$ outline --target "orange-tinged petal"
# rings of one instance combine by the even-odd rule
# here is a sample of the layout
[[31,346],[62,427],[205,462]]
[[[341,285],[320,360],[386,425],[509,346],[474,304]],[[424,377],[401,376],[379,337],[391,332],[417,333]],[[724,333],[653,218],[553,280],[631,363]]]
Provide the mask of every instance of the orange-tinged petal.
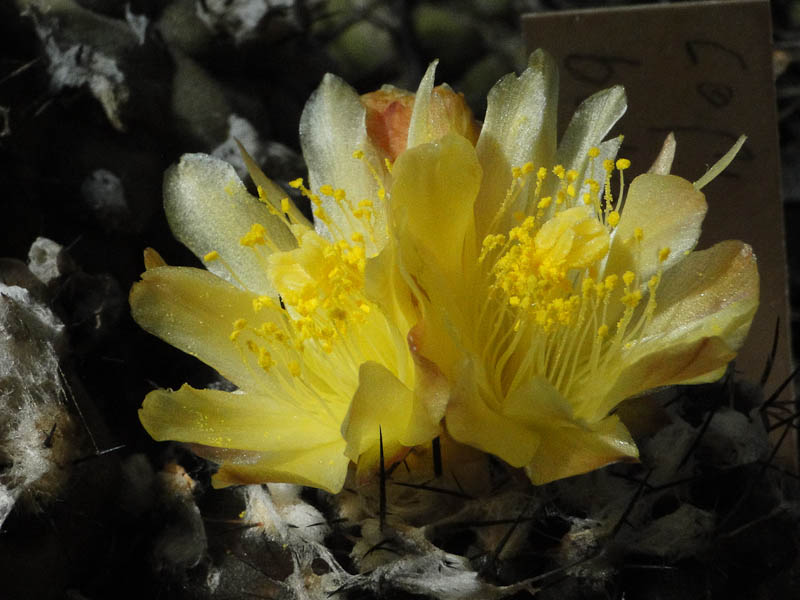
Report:
[[[373,144],[382,150],[388,159],[393,162],[407,147],[409,130],[416,101],[416,94],[391,86],[385,86],[379,90],[362,95],[361,100],[366,108],[366,124],[369,137]],[[425,117],[428,122],[424,141],[434,141],[450,133],[456,133],[468,139],[474,145],[478,138],[480,127],[462,94],[454,92],[448,85],[441,85],[427,91],[429,97]]]
[[406,148],[409,126],[414,103],[414,94],[408,91],[385,85],[382,89],[362,95],[361,100],[366,109],[366,124],[368,135],[373,144],[382,150],[392,163]]

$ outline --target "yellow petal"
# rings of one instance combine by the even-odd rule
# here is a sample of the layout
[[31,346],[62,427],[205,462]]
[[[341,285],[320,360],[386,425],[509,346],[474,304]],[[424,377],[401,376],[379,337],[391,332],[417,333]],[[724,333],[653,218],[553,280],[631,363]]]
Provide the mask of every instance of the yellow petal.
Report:
[[235,393],[206,389],[195,389],[185,384],[178,391],[154,390],[147,395],[139,412],[141,422],[150,435],[157,441],[169,440],[202,444],[208,446],[266,452],[296,451],[341,440],[338,423],[326,413],[286,398],[244,393]]
[[[627,193],[621,218],[610,249],[606,273],[622,273],[629,269],[638,273],[642,281],[646,282],[659,268],[667,269],[684,258],[685,252],[693,250],[700,235],[702,221],[708,208],[703,194],[695,190],[691,183],[677,176],[646,174],[638,177],[632,182]],[[659,252],[664,248],[670,248],[670,253],[665,262],[659,263]],[[636,228],[641,228],[643,236],[638,243],[634,237]]]
[[693,253],[665,274],[656,293],[657,307],[652,319],[642,332],[641,341],[619,356],[624,366],[611,391],[600,395],[596,389],[584,393],[605,398],[595,412],[581,415],[591,419],[605,414],[624,399],[650,389],[667,385],[708,382],[719,378],[743,342],[758,304],[759,282],[755,259],[749,246],[735,241],[725,241],[706,250]]
[[526,472],[533,483],[539,485],[563,478],[588,472],[622,460],[637,460],[638,451],[629,433],[618,417],[613,415],[590,426],[583,426],[577,423],[565,422],[559,426],[540,430],[541,441],[533,458],[526,466]]
[[[556,148],[556,131],[558,76],[555,61],[540,49],[531,55],[528,66],[519,77],[509,74],[498,81],[488,94],[486,115],[476,149],[484,174],[479,195],[475,204],[477,239],[482,240],[502,203],[511,184],[513,167],[520,167],[530,161],[537,167],[551,164]],[[515,208],[511,206],[497,225],[499,230],[505,231]]]
[[[378,185],[366,163],[370,163],[377,169],[383,169],[381,159],[368,138],[365,119],[366,111],[357,93],[341,79],[331,74],[326,74],[318,89],[314,92],[306,104],[300,122],[300,139],[304,157],[308,167],[311,189],[317,193],[322,185],[329,185],[336,189],[343,189],[354,205],[364,199],[373,201],[373,215],[374,243],[368,232],[359,230],[364,235],[369,256],[374,255],[385,245],[387,238],[384,206],[378,195]],[[338,230],[333,232],[321,222],[317,222],[318,231],[334,236],[339,232],[347,239],[355,232],[353,219],[347,215],[347,211],[332,197],[321,195],[322,206]],[[364,160],[355,159],[352,154],[357,151],[364,151]]]
[[540,376],[535,376],[512,392],[503,402],[502,413],[511,419],[518,420],[535,428],[546,427],[550,424],[572,418],[571,407],[552,384]]
[[412,420],[415,402],[414,393],[384,366],[372,361],[361,364],[359,372],[359,386],[354,395],[350,407],[342,425],[342,435],[348,443],[344,454],[359,465],[359,470],[374,470],[379,458],[380,440],[382,434],[385,462],[387,466],[405,454],[406,447],[427,442],[438,434],[438,423],[425,423],[418,417]]
[[433,89],[431,98],[430,117],[430,129],[434,140],[443,137],[449,133],[455,133],[467,139],[471,144],[476,145],[481,127],[479,122],[475,118],[462,93],[456,93],[445,83]]
[[666,175],[670,174],[671,168],[673,163],[676,150],[676,141],[673,132],[670,132],[665,139],[661,149],[658,155],[649,169],[647,173]]
[[283,212],[282,199],[287,198],[288,213],[293,223],[302,225],[310,228],[312,225],[299,209],[291,198],[288,198],[285,192],[264,174],[262,170],[240,142],[236,140],[237,145],[249,174],[254,184],[263,192],[265,200],[278,212]]
[[[615,86],[596,93],[583,101],[574,114],[559,144],[553,164],[559,164],[568,169],[574,169],[578,174],[576,181],[582,182],[587,177],[586,171],[589,161],[588,153],[591,148],[600,146],[603,139],[626,111],[627,105],[624,88]],[[542,191],[542,196],[554,196],[559,182],[552,177],[552,183]]]
[[377,255],[367,260],[364,274],[365,294],[368,299],[378,305],[390,321],[394,323],[400,332],[407,333],[420,316],[414,306],[411,290],[403,278],[397,260],[397,250],[393,240]]
[[[182,157],[179,163],[166,172],[164,182],[164,201],[167,218],[174,235],[201,259],[214,250],[223,259],[206,263],[209,270],[226,280],[263,295],[273,295],[274,291],[265,273],[262,255],[252,248],[242,246],[239,241],[255,223],[264,226],[268,238],[280,249],[286,250],[295,246],[294,237],[288,228],[258,200],[249,194],[231,165],[203,154],[189,154]],[[259,246],[259,252],[269,253],[267,246]]]
[[[266,482],[277,482],[311,486],[325,490],[331,493],[337,493],[341,491],[346,477],[349,461],[343,454],[344,441],[338,441],[302,450],[257,454],[258,458],[250,464],[238,462],[222,462],[220,470],[212,476],[212,487],[220,488],[232,485],[259,484]],[[214,458],[192,448],[197,454],[214,460]]]
[[[471,144],[462,137],[451,134],[434,143],[422,145],[405,152],[395,164],[391,206],[394,230],[398,238],[401,255],[405,268],[430,295],[433,288],[460,280],[463,272],[462,256],[465,237],[473,226],[473,204],[480,185],[482,171]],[[443,282],[439,277],[443,275],[448,279]]]
[[644,338],[662,335],[664,340],[681,339],[685,340],[697,335],[713,335],[720,338],[731,347],[736,349],[741,346],[749,329],[751,320],[759,302],[759,280],[756,259],[750,246],[741,242],[730,240],[721,242],[706,250],[695,252],[663,275],[662,281],[656,293],[657,307],[652,320],[643,333]]
[[255,295],[238,289],[220,278],[204,270],[184,267],[158,267],[142,273],[142,280],[133,285],[130,295],[131,314],[141,327],[165,341],[215,368],[218,372],[243,389],[259,390],[269,383],[260,369],[253,369],[251,364],[245,362],[230,337],[234,321],[253,314],[252,301]]
[[457,441],[474,447],[499,457],[514,467],[521,467],[531,463],[540,442],[540,435],[514,415],[505,416],[493,410],[488,406],[474,377],[468,371],[461,374],[458,387],[454,391],[449,403],[445,420],[448,433]]
[[412,113],[409,125],[407,141],[407,148],[410,149],[422,144],[428,143],[435,140],[430,125],[430,116],[431,96],[435,77],[435,73],[438,60],[434,60],[429,65],[418,87],[415,97],[414,107]]

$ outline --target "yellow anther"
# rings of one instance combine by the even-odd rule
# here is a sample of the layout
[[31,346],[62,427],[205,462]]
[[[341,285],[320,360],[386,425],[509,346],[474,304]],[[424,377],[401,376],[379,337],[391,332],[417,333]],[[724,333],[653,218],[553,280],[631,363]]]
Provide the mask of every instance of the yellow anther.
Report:
[[606,173],[610,174],[614,169],[614,161],[610,160],[611,159],[607,159],[603,161],[603,167],[606,172]]
[[609,327],[607,325],[603,324],[598,328],[597,333],[598,337],[603,338],[607,336],[609,331]]
[[533,172],[534,168],[535,168],[533,163],[529,161],[523,165],[522,170],[523,175],[527,175]]
[[289,182],[289,186],[295,189],[299,189],[304,186],[303,185],[303,180],[302,178],[298,178]]
[[566,191],[567,195],[571,198],[575,198],[576,194],[576,191],[574,185],[570,184],[567,187]]
[[568,182],[573,182],[577,179],[578,175],[578,174],[577,170],[573,169],[571,169],[566,172],[566,178]]
[[389,174],[393,173],[392,172],[393,167],[393,163],[387,158],[385,158],[384,161],[385,166]]
[[378,189],[377,194],[378,198],[383,201],[384,199],[385,201],[386,194],[386,190],[382,187]]
[[651,291],[656,287],[657,287],[660,281],[660,275],[656,274],[652,276],[648,282],[648,286]]
[[206,262],[212,262],[219,259],[219,253],[216,251],[212,251],[210,252],[209,252],[203,256],[203,260]]
[[537,208],[541,209],[545,209],[549,207],[552,201],[552,197],[548,196],[543,198],[542,198],[537,205]]
[[641,227],[636,227],[634,230],[634,239],[639,242],[641,242],[643,238],[643,231]]
[[285,197],[281,199],[281,210],[285,213],[289,213],[290,209],[290,206],[288,197]]
[[325,184],[319,187],[319,189],[321,194],[328,196],[332,196],[334,193],[334,189],[331,185]]
[[259,366],[263,369],[268,372],[274,363],[270,354],[265,348],[259,346],[258,351],[258,356],[257,361]]
[[600,151],[598,147],[591,147],[588,152],[588,156],[591,158],[596,158],[600,155]]
[[519,306],[521,301],[519,297],[515,295],[516,296],[511,296],[509,299],[509,304],[512,306]]
[[373,206],[373,202],[371,200],[367,199],[363,199],[357,205],[361,208],[368,208]]
[[339,188],[339,189],[334,190],[333,195],[334,199],[339,202],[343,201],[346,197],[346,193],[343,189]]
[[265,296],[260,296],[253,299],[252,304],[254,312],[259,312],[262,308],[267,307],[272,307],[275,305],[271,297]]
[[561,165],[557,165],[553,167],[552,171],[559,179],[563,179],[565,176],[565,168]]
[[252,247],[259,244],[264,244],[266,240],[265,237],[266,232],[264,227],[260,223],[256,223],[251,226],[251,230],[239,240],[241,245],[249,247]]
[[354,242],[359,243],[363,243],[364,239],[364,237],[362,233],[358,232],[355,232],[351,234],[351,240]]
[[642,296],[641,291],[637,289],[627,293],[621,298],[621,302],[630,308],[635,308],[640,303]]
[[661,263],[665,262],[669,256],[671,251],[669,247],[665,247],[660,250],[658,254],[658,258]]
[[353,152],[352,156],[356,159],[362,159],[364,156],[364,152],[361,150],[357,150]]
[[229,338],[231,342],[236,342],[241,332],[240,330],[234,330],[230,333]]
[[293,360],[287,364],[289,372],[295,377],[299,377],[301,374],[301,370],[300,365],[297,361]]
[[581,284],[582,288],[582,293],[584,297],[587,297],[595,287],[595,283],[593,279],[587,277],[583,280]]
[[234,321],[233,326],[234,330],[240,331],[242,330],[246,327],[247,323],[246,319],[241,318]]
[[547,175],[547,171],[546,167],[540,167],[537,172],[537,181],[541,183],[542,182],[543,182]]
[[369,314],[371,310],[371,308],[369,304],[365,303],[361,303],[358,308],[365,314]]
[[257,189],[258,198],[262,201],[266,199],[266,194],[262,186],[258,185],[256,189]]
[[618,211],[614,210],[609,213],[607,219],[607,223],[612,227],[616,227],[620,220],[620,216]]
[[631,271],[626,271],[623,275],[623,282],[624,282],[626,286],[630,286],[635,280],[635,273]]
[[610,291],[614,289],[617,284],[619,278],[617,274],[612,274],[605,277],[604,284],[606,290]]
[[621,171],[626,169],[630,167],[631,163],[629,159],[621,158],[616,161],[616,168]]
[[591,194],[587,192],[582,195],[582,200],[585,205],[589,205],[593,204],[593,200]]
[[522,169],[519,167],[513,167],[512,170],[512,177],[516,179],[521,178],[522,176]]

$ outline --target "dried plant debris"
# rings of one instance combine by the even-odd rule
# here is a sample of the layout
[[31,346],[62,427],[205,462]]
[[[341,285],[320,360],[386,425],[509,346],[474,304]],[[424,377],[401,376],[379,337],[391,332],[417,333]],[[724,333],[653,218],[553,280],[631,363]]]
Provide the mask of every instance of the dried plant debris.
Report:
[[27,288],[0,283],[0,420],[0,526],[19,500],[34,509],[56,497],[68,477],[70,464],[78,452],[80,440],[79,429],[66,407],[58,354],[63,342],[64,326],[48,307],[34,297]]
[[125,130],[121,117],[122,108],[129,98],[130,91],[119,62],[126,49],[139,44],[139,34],[128,23],[111,19],[95,13],[70,0],[17,0],[20,7],[34,18],[37,33],[41,40],[48,60],[48,70],[54,92],[66,87],[80,87],[86,85],[101,104],[109,120],[116,129]]

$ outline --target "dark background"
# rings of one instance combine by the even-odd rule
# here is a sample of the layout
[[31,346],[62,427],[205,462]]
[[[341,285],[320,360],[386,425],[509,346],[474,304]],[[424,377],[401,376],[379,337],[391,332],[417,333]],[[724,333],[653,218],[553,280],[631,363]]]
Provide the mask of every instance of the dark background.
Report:
[[[118,509],[120,489],[119,463],[134,453],[145,453],[156,470],[169,460],[178,460],[202,483],[209,479],[202,464],[183,451],[151,441],[139,424],[136,413],[145,394],[154,387],[203,386],[215,375],[191,358],[141,331],[127,313],[127,292],[142,270],[142,248],[155,247],[170,264],[197,264],[196,259],[170,236],[163,213],[160,188],[164,170],[186,152],[210,152],[228,139],[231,114],[249,122],[255,135],[249,147],[267,173],[280,182],[304,175],[296,130],[303,104],[327,70],[341,75],[362,93],[388,82],[413,90],[430,59],[440,58],[437,81],[446,81],[464,94],[479,117],[485,107],[485,94],[498,77],[524,66],[526,57],[519,31],[519,15],[526,11],[602,7],[602,2],[523,1],[415,2],[289,1],[264,13],[256,25],[240,21],[234,9],[241,4],[196,0],[81,0],[73,3],[0,1],[0,256],[26,260],[30,244],[39,236],[50,238],[66,248],[64,275],[48,289],[48,301],[66,325],[70,344],[62,359],[89,435],[62,497],[37,514],[15,510],[0,532],[0,598],[73,598],[180,597],[180,578],[152,558],[153,538],[164,524],[163,514],[135,518]],[[800,223],[800,2],[773,1],[775,40],[781,71],[777,81],[795,352],[800,341],[798,322],[800,236],[793,235]],[[138,38],[126,18],[133,23],[146,24]],[[98,189],[124,201],[103,201]],[[98,89],[109,90],[100,102]]]

